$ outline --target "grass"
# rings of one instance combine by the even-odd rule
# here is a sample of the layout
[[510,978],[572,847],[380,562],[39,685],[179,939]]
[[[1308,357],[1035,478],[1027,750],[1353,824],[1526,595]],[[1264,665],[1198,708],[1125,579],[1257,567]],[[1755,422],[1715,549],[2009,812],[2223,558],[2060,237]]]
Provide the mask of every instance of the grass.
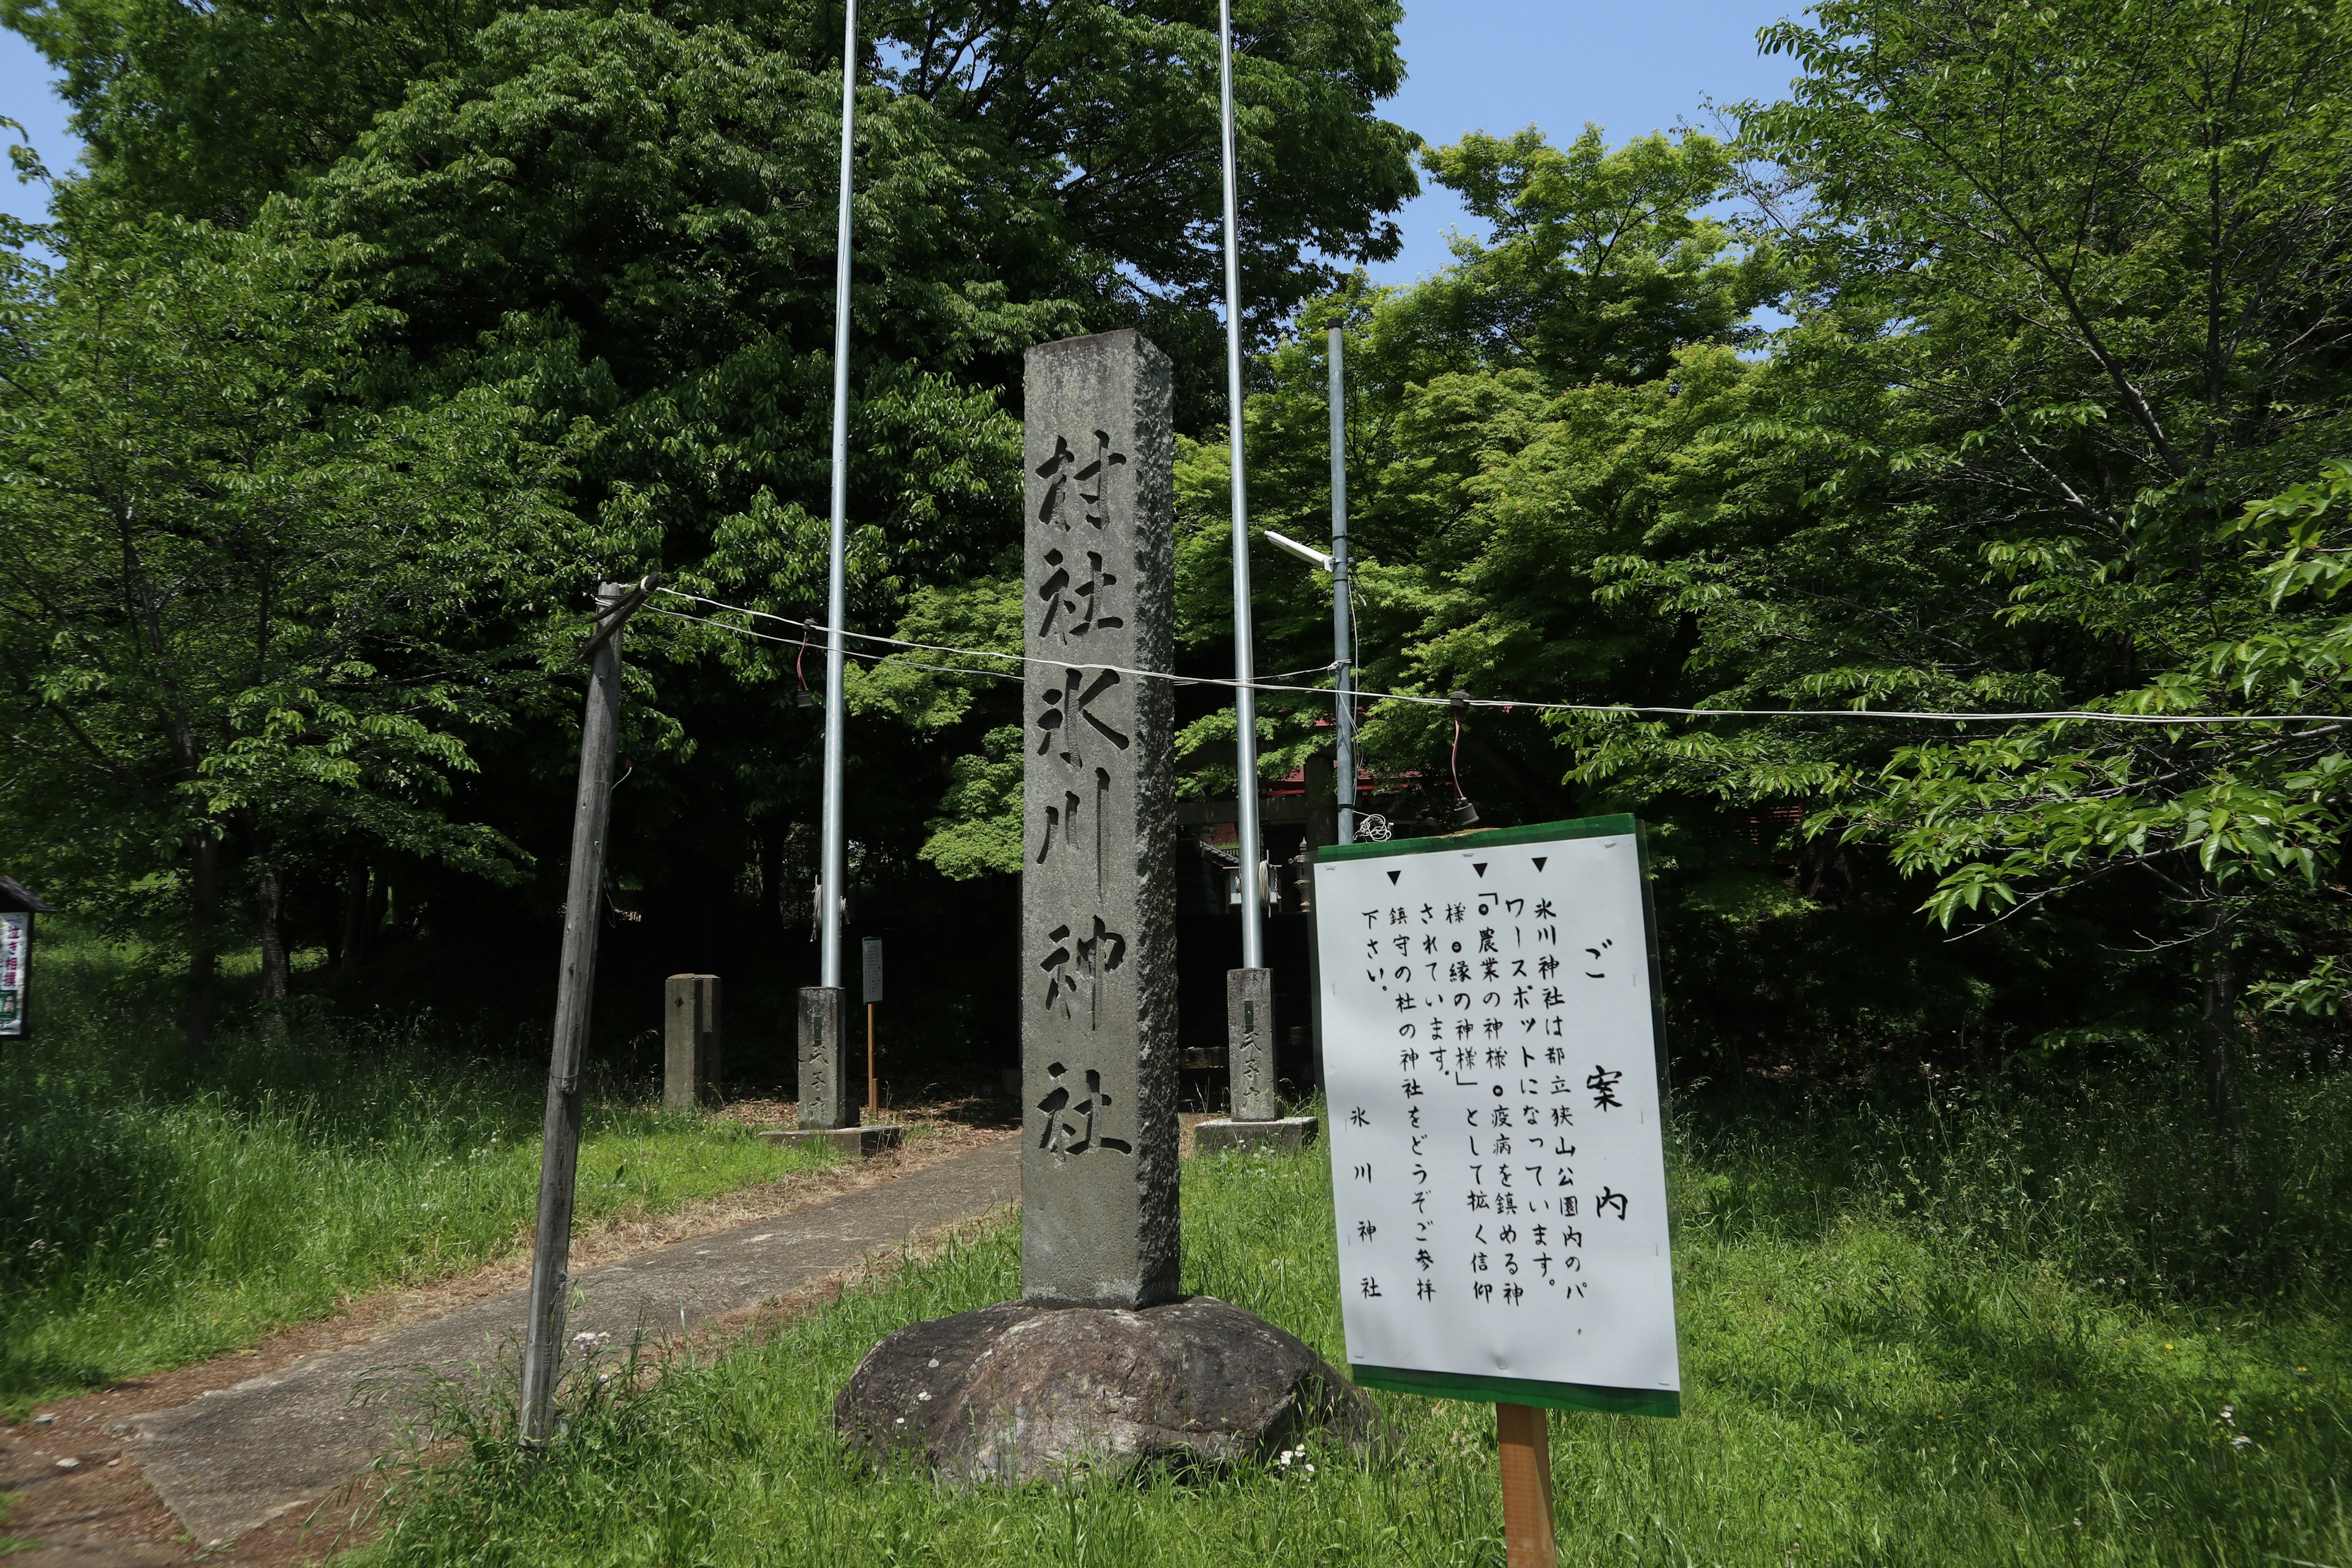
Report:
[[[2351,1214],[2340,1125],[2352,1096],[2346,1076],[2261,1087],[2269,1128],[2308,1138],[2242,1173],[2195,1136],[2187,1089],[2144,1073],[2116,1081],[1874,1105],[1751,1102],[1685,1114],[1675,1171],[1685,1413],[1680,1419],[1555,1415],[1552,1455],[1564,1562],[1583,1564],[2322,1564],[2352,1565],[2352,1334],[2339,1303]],[[409,1476],[390,1497],[388,1532],[362,1561],[407,1564],[632,1563],[1214,1565],[1503,1563],[1492,1413],[1484,1406],[1383,1395],[1402,1444],[1387,1462],[1332,1451],[1202,1479],[950,1492],[913,1473],[869,1471],[832,1438],[830,1402],[866,1348],[895,1326],[1007,1299],[1018,1291],[1017,1231],[1008,1225],[855,1290],[821,1314],[719,1357],[677,1363],[659,1383],[580,1380],[569,1437],[543,1460],[518,1459],[503,1418],[454,1400],[446,1408],[463,1458]],[[1187,1287],[1250,1307],[1341,1360],[1327,1165],[1317,1152],[1191,1163],[1183,1174]]]
[[[200,1068],[186,1065],[161,990],[133,952],[79,940],[61,921],[42,930],[35,1039],[0,1048],[0,1412],[21,1415],[33,1402],[247,1346],[275,1327],[325,1315],[359,1292],[448,1276],[519,1248],[534,1215],[544,1072],[521,1062],[461,1058],[427,1040],[428,1027],[338,1029],[301,1016],[282,1039],[259,1029],[229,1029]],[[606,1094],[591,1095],[577,1194],[579,1223],[664,1211],[823,1160],[760,1142],[742,1127],[660,1112]]]

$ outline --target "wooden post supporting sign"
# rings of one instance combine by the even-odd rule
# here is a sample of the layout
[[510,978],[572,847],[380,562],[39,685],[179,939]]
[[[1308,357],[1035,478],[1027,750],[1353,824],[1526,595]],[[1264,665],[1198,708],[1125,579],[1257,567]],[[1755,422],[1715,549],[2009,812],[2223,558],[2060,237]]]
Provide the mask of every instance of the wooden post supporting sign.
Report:
[[1681,1403],[1664,1153],[1664,1080],[1654,1008],[1655,961],[1638,822],[1611,816],[1431,838],[1325,847],[1317,853],[1315,895],[1342,1309],[1351,1373],[1361,1385],[1495,1405],[1509,1568],[1555,1568],[1548,1445],[1548,1409],[1676,1415]]
[[1546,1411],[1540,1408],[1510,1403],[1496,1403],[1496,1415],[1507,1568],[1556,1568],[1557,1559]]

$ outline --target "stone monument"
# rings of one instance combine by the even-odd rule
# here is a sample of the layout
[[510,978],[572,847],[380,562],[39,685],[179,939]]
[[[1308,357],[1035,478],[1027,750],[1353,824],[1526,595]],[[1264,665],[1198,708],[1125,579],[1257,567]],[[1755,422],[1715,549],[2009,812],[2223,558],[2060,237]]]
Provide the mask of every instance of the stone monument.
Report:
[[1244,967],[1227,971],[1228,1072],[1232,1110],[1229,1117],[1199,1121],[1192,1129],[1196,1153],[1264,1148],[1296,1151],[1312,1142],[1319,1128],[1314,1116],[1281,1116],[1276,1085],[1275,1011],[1271,970]]
[[665,986],[665,1050],[664,1106],[673,1112],[689,1111],[716,1102],[722,1063],[719,976],[701,974],[681,974],[669,976]]
[[1173,672],[1173,444],[1169,361],[1131,331],[1051,343],[1029,352],[1024,382],[1027,597],[1023,903],[1023,1295],[1044,1304],[1148,1307],[1175,1298],[1178,1271],[1172,684],[1135,672]]
[[843,1153],[867,1155],[899,1145],[904,1132],[901,1125],[861,1125],[860,1087],[851,1083],[845,1070],[843,989],[818,985],[801,987],[797,996],[798,1128],[761,1131],[762,1140],[792,1145],[823,1144]]
[[858,1125],[858,1107],[848,1092],[844,1069],[843,993],[839,987],[804,986],[799,991],[797,1018],[799,1128],[803,1131],[840,1130]]
[[1019,999],[1023,1057],[1023,1300],[900,1330],[871,1351],[835,1405],[843,1437],[872,1448],[909,1447],[950,1478],[1024,1480],[1072,1469],[1181,1457],[1214,1464],[1272,1449],[1307,1425],[1368,1433],[1370,1408],[1346,1379],[1290,1335],[1224,1302],[1181,1297],[1177,1173],[1172,682],[1173,593],[1172,399],[1170,361],[1139,333],[1126,330],[1032,348],[1025,366],[1025,706],[1023,921]]

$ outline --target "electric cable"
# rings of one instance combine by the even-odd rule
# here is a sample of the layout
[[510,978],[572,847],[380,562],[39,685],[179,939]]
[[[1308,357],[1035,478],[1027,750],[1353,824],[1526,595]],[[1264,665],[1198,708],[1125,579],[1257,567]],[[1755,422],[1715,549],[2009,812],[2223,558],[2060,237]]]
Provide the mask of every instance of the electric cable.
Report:
[[[2352,723],[2352,713],[2303,713],[2143,714],[2086,710],[1985,711],[1854,709],[1727,709],[1616,703],[1581,703],[1502,698],[1465,698],[1359,689],[1352,693],[1358,700],[1436,707],[1580,713],[1607,718],[1812,719],[1973,723],[2083,721],[2160,727],[2189,727],[2223,724]],[[848,631],[846,637],[896,647],[1066,669],[1094,669],[1182,685],[1234,688],[1242,683],[1230,679],[1178,675],[1115,665],[977,649]],[[827,633],[834,628],[661,587],[656,591],[728,611]],[[1001,679],[1024,679],[1013,672],[964,669],[915,663],[892,655],[858,652],[854,656],[876,661],[889,658],[904,666],[953,675],[987,675]],[[656,608],[653,612],[771,642],[794,642],[699,616]],[[1250,683],[1253,690],[1328,696],[1330,689],[1262,679]],[[1335,663],[1285,674],[1314,673],[1334,668]]]

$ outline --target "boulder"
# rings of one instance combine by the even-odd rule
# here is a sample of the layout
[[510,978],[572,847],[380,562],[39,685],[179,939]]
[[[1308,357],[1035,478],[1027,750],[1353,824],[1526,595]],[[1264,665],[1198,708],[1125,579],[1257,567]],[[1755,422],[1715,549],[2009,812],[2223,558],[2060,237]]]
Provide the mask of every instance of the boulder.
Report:
[[1066,1478],[1081,1469],[1123,1473],[1139,1467],[1210,1468],[1267,1458],[1318,1428],[1353,1445],[1372,1438],[1380,1416],[1363,1394],[1302,1342],[1255,1315],[1213,1298],[1195,1297],[1144,1310],[1123,1310],[1009,1302],[898,1330],[870,1351],[835,1402],[835,1427],[845,1442],[879,1457],[919,1460],[950,1481],[1012,1484]]

